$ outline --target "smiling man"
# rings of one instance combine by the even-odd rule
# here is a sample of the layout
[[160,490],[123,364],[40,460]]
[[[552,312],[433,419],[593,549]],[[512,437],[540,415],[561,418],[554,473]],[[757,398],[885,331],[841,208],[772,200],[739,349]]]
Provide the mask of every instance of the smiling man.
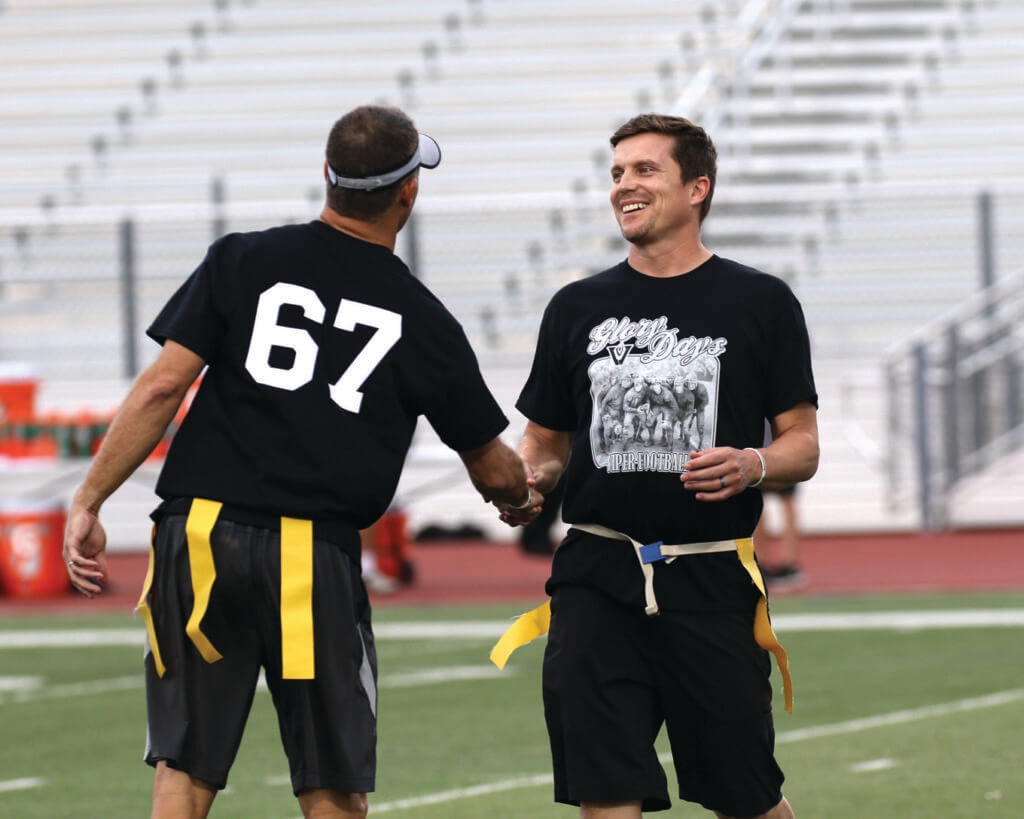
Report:
[[[630,250],[626,261],[556,292],[543,317],[532,370],[517,405],[529,421],[519,451],[543,494],[567,471],[563,515],[571,527],[555,554],[548,584],[552,622],[544,661],[544,706],[553,757],[556,801],[577,805],[585,819],[633,819],[670,806],[666,777],[654,747],[655,736],[666,725],[682,799],[699,803],[719,817],[794,817],[781,789],[784,776],[775,760],[769,649],[777,658],[789,708],[793,699],[786,656],[773,635],[751,537],[762,511],[762,492],[810,479],[818,464],[817,403],[806,327],[800,306],[783,280],[715,255],[702,244],[700,232],[715,187],[717,153],[705,130],[682,118],[645,113],[628,121],[612,136],[611,205]],[[642,384],[616,401],[602,400],[612,384]],[[773,442],[763,448],[765,418],[772,424]],[[620,427],[633,433],[609,437],[606,430]]]

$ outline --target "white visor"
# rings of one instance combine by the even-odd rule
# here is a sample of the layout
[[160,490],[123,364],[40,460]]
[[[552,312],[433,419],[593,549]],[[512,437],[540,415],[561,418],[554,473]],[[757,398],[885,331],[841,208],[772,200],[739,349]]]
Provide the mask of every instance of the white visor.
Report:
[[327,171],[329,180],[331,185],[351,189],[371,191],[390,185],[404,177],[418,167],[424,167],[430,169],[437,167],[441,160],[441,153],[438,143],[430,136],[420,133],[417,148],[412,157],[400,167],[386,173],[363,178],[353,178],[340,176],[328,163]]

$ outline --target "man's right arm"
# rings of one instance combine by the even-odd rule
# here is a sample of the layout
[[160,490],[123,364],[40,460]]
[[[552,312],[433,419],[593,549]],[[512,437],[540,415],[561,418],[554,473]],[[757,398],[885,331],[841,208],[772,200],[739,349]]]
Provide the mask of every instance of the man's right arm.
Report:
[[511,526],[528,525],[540,512],[545,495],[553,491],[568,461],[571,442],[570,433],[549,429],[529,421],[517,451],[528,474],[527,485],[530,492],[529,498],[530,506],[524,509],[512,508],[508,505],[499,506],[501,520]]
[[550,429],[529,420],[517,450],[520,456],[532,472],[537,490],[548,495],[554,488],[568,463],[571,446],[571,433],[567,431]]
[[206,365],[203,359],[183,346],[168,340],[156,361],[138,377],[117,413],[83,483],[76,492],[69,509],[64,548],[64,558],[76,588],[88,597],[100,592],[106,578],[105,555],[106,536],[98,517],[100,506],[127,479],[152,451],[167,429],[187,391]]

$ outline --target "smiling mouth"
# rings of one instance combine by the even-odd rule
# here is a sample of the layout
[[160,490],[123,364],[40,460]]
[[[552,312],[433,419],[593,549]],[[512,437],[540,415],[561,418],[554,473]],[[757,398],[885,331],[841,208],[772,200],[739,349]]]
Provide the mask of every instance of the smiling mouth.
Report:
[[631,203],[631,204],[623,206],[621,210],[623,214],[634,212],[647,208],[647,203]]

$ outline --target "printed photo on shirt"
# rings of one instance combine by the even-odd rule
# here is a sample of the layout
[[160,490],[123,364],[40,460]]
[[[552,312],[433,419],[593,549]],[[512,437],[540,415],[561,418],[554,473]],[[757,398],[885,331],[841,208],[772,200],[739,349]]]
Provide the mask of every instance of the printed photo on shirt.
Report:
[[648,471],[682,473],[691,452],[714,445],[721,355],[727,344],[726,338],[680,338],[678,329],[668,328],[665,316],[655,319],[608,319],[591,329],[588,354],[607,352],[588,367],[592,396],[591,447],[595,466],[610,473]]

